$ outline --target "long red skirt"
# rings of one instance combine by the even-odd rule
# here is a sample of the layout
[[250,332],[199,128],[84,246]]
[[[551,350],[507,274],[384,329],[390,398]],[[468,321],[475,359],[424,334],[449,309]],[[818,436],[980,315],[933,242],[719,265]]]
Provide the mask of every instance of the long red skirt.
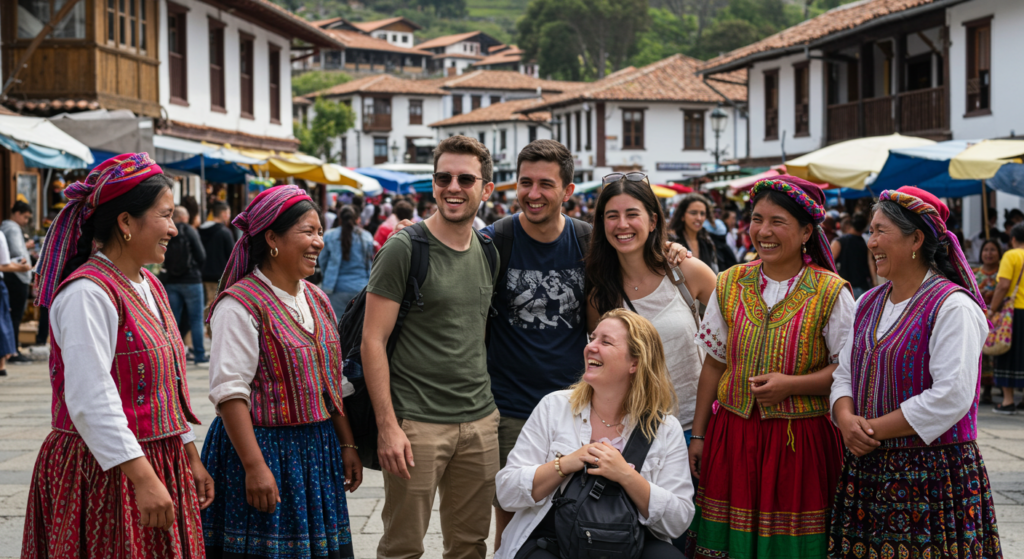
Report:
[[170,531],[141,526],[132,482],[116,467],[104,472],[82,439],[76,435],[52,431],[44,442],[35,466],[29,498],[23,540],[22,559],[95,558],[127,559],[160,558],[201,559],[205,557],[198,500],[190,467],[180,437],[174,436],[141,444],[143,452],[174,501],[176,519]]
[[705,440],[697,498],[697,514],[689,530],[689,557],[748,559],[825,557],[828,550],[827,528],[832,502],[843,465],[843,451],[840,435],[827,416],[802,419],[761,419],[756,408],[748,420],[721,408],[711,419]]

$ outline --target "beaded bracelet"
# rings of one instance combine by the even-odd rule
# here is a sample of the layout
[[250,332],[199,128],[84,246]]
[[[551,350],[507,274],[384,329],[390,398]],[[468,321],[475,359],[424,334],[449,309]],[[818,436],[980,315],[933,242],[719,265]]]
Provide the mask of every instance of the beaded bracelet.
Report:
[[561,471],[560,466],[560,459],[563,455],[560,453],[556,453],[556,457],[554,461],[554,464],[556,471],[561,478],[565,478],[568,476]]
[[358,446],[357,446],[353,444],[341,444],[340,446],[343,448],[350,448],[356,450],[358,450]]
[[705,440],[705,436],[701,436],[693,435],[689,438],[691,438],[691,440]]

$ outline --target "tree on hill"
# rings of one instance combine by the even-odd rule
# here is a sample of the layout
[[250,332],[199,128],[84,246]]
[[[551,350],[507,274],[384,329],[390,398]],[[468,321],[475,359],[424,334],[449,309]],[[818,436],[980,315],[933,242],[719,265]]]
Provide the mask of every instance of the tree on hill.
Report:
[[[646,31],[648,24],[648,0],[531,0],[527,12],[518,24],[519,37],[518,41],[526,59],[540,59],[549,55],[541,53],[541,43],[557,44],[582,61],[584,77],[603,78],[609,71],[614,72],[625,66],[629,57],[634,52],[637,35]],[[545,26],[553,22],[561,23],[563,32],[568,31],[564,41],[552,36],[553,28]],[[547,74],[547,70],[542,63],[541,71]],[[562,55],[552,55],[563,61]]]
[[317,97],[313,109],[314,115],[308,128],[304,127],[300,121],[293,121],[293,134],[300,142],[299,148],[302,152],[319,157],[326,162],[337,162],[338,154],[332,154],[334,139],[340,136],[354,125],[355,117],[351,108],[345,104]]
[[350,81],[351,77],[343,72],[331,71],[309,71],[292,77],[292,96],[299,96],[328,89],[334,86]]

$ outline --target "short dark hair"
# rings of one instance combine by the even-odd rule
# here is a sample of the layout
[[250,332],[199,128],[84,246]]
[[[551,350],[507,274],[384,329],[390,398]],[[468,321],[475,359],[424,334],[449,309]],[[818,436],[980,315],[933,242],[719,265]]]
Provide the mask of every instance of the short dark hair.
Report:
[[481,164],[481,174],[484,184],[492,182],[493,172],[493,164],[490,152],[485,145],[474,138],[461,135],[456,135],[443,140],[434,150],[434,172],[437,172],[437,166],[440,156],[445,153],[460,154],[466,154],[476,156]]
[[558,163],[560,170],[559,175],[562,181],[562,188],[573,182],[574,172],[574,163],[572,155],[566,147],[558,141],[548,139],[534,140],[521,150],[518,156],[516,171],[518,176],[523,161],[531,162],[544,161]]
[[402,200],[394,205],[393,212],[397,219],[400,220],[412,219],[413,215],[413,206],[409,202]]
[[31,206],[27,203],[23,201],[18,200],[13,203],[12,209],[12,213],[33,213]]
[[226,202],[216,201],[211,206],[211,215],[216,216],[226,211],[230,211],[230,207]]
[[869,223],[868,218],[865,214],[858,212],[853,215],[850,222],[853,229],[856,231],[861,233],[868,227]]
[[1018,223],[1012,227],[1010,231],[1010,235],[1019,243],[1024,243],[1024,223]]

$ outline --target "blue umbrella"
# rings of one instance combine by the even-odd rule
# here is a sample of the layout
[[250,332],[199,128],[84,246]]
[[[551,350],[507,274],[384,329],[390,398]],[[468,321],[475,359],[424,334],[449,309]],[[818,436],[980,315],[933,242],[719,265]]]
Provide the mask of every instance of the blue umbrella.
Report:
[[415,175],[373,167],[356,168],[356,172],[376,179],[385,190],[396,193],[405,194],[416,192],[432,192],[432,177],[429,175]]

